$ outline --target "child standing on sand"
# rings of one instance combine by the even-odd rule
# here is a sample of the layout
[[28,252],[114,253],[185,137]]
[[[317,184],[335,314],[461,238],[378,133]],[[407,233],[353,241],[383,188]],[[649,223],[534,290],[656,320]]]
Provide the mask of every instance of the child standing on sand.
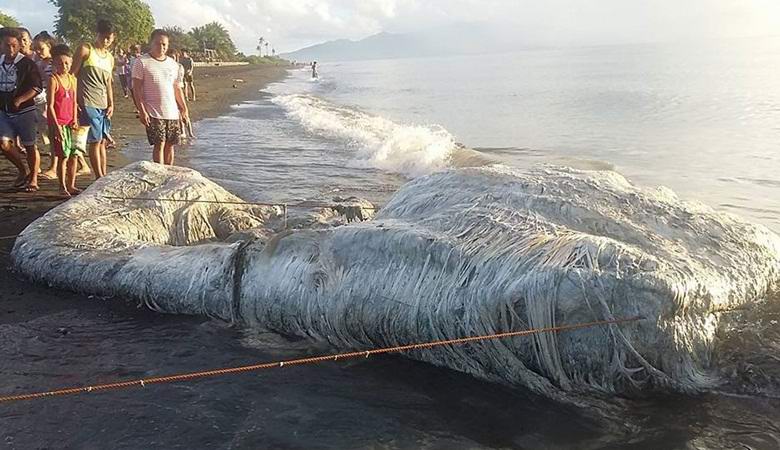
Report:
[[58,161],[51,147],[51,142],[48,135],[47,118],[46,120],[47,108],[46,102],[48,97],[46,93],[46,89],[52,72],[52,63],[51,50],[55,44],[54,38],[44,31],[36,35],[33,41],[32,48],[36,57],[36,64],[39,70],[44,91],[35,98],[36,106],[37,110],[38,130],[44,148],[49,146],[50,154],[50,163],[47,169],[41,172],[40,176],[46,179],[56,179],[56,168]]
[[47,91],[48,101],[47,115],[48,119],[50,138],[54,152],[58,158],[57,171],[60,187],[60,193],[65,197],[70,197],[81,192],[75,186],[77,155],[73,140],[73,131],[78,127],[76,94],[78,81],[70,72],[72,61],[71,51],[66,44],[55,45],[52,51],[53,72],[50,78]]
[[116,36],[112,22],[100,19],[97,23],[95,40],[93,44],[82,44],[75,53],[71,72],[78,78],[78,86],[77,90],[80,113],[79,122],[90,128],[87,140],[89,156],[95,180],[105,176],[107,171],[107,161],[106,148],[110,134],[111,120],[114,110],[113,82],[114,58],[110,50]]

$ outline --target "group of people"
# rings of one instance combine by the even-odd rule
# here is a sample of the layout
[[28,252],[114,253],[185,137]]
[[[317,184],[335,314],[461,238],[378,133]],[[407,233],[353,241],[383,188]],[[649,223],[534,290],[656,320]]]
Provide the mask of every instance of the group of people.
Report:
[[145,128],[149,143],[153,148],[153,160],[158,163],[172,165],[174,161],[174,147],[179,144],[183,124],[189,123],[188,98],[194,102],[193,62],[185,50],[178,52],[169,51],[170,37],[163,29],[154,30],[149,39],[147,53],[142,54],[140,45],[131,46],[127,54],[121,49],[115,57],[111,51],[117,34],[111,22],[102,19],[97,23],[95,42],[82,44],[73,50],[44,31],[33,38],[26,28],[0,28],[0,151],[19,171],[14,187],[30,192],[37,192],[40,167],[40,155],[36,142],[38,137],[51,148],[51,167],[42,175],[57,178],[61,194],[67,198],[80,192],[75,183],[76,175],[89,170],[83,155],[84,150],[88,155],[92,172],[97,179],[107,174],[107,147],[113,141],[110,133],[115,104],[114,99],[113,78],[116,73],[125,98],[132,96],[139,120]]

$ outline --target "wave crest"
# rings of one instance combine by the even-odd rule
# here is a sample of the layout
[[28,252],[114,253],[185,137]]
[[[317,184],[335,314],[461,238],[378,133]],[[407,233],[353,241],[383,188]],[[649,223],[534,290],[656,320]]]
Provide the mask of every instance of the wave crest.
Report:
[[439,126],[407,125],[399,124],[383,117],[370,115],[356,109],[335,105],[311,95],[296,94],[276,96],[272,101],[286,109],[288,115],[299,121],[308,132],[344,141],[357,148],[353,163],[356,167],[369,167],[400,174],[414,178],[450,167],[453,153],[459,148],[453,137],[447,130]]

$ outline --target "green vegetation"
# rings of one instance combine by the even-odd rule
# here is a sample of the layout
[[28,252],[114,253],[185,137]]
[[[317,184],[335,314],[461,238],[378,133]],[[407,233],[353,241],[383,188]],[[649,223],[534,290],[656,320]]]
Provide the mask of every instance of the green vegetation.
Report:
[[[141,0],[48,0],[59,10],[55,25],[56,34],[69,43],[74,45],[94,39],[97,20],[104,19],[111,21],[117,30],[116,43],[117,47],[126,49],[129,45],[146,43],[155,26],[154,19],[147,3]],[[170,34],[170,48],[178,50],[187,48],[196,60],[245,61],[251,64],[286,64],[286,61],[276,57],[248,56],[238,53],[235,45],[227,29],[217,21],[194,27],[189,32],[178,26],[170,26],[162,28]],[[19,26],[18,22],[12,17],[0,11],[0,26]],[[261,38],[261,50],[264,43],[267,52],[268,42]]]
[[148,5],[140,0],[49,0],[52,4],[58,8],[58,15],[55,25],[56,33],[70,43],[75,44],[94,38],[96,22],[100,19],[107,19],[113,23],[117,32],[116,42],[121,47],[125,48],[130,44],[146,42],[154,27],[154,19]]
[[202,50],[208,49],[216,51],[218,58],[229,61],[234,59],[237,52],[236,48],[226,28],[218,22],[212,22],[199,27],[195,27],[188,33],[191,38],[196,44],[195,48]]
[[197,51],[201,49],[202,45],[195,40],[190,33],[186,32],[179,26],[174,26],[170,27],[163,27],[164,30],[170,34],[169,42],[169,46],[176,50],[187,49],[191,51]]
[[284,59],[274,56],[262,56],[252,55],[246,56],[242,54],[238,54],[238,59],[241,61],[248,62],[249,64],[256,65],[268,64],[273,65],[288,65],[291,63]]
[[4,13],[4,12],[0,11],[0,27],[16,27],[20,26],[20,24],[14,17]]

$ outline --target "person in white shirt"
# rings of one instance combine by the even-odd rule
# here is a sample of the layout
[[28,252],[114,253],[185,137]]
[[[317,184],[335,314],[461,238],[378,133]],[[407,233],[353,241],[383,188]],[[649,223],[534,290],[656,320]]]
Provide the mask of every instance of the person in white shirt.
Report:
[[153,161],[172,166],[174,161],[174,148],[179,142],[181,131],[180,121],[189,121],[189,113],[181,86],[182,76],[179,65],[174,59],[167,56],[169,41],[169,34],[160,28],[152,32],[150,39],[150,51],[133,62],[132,71],[132,91],[140,121],[146,128],[149,144],[153,146]]
[[140,45],[131,45],[128,50],[128,63],[127,67],[128,87],[131,97],[132,95],[132,69],[135,62],[141,56]]

